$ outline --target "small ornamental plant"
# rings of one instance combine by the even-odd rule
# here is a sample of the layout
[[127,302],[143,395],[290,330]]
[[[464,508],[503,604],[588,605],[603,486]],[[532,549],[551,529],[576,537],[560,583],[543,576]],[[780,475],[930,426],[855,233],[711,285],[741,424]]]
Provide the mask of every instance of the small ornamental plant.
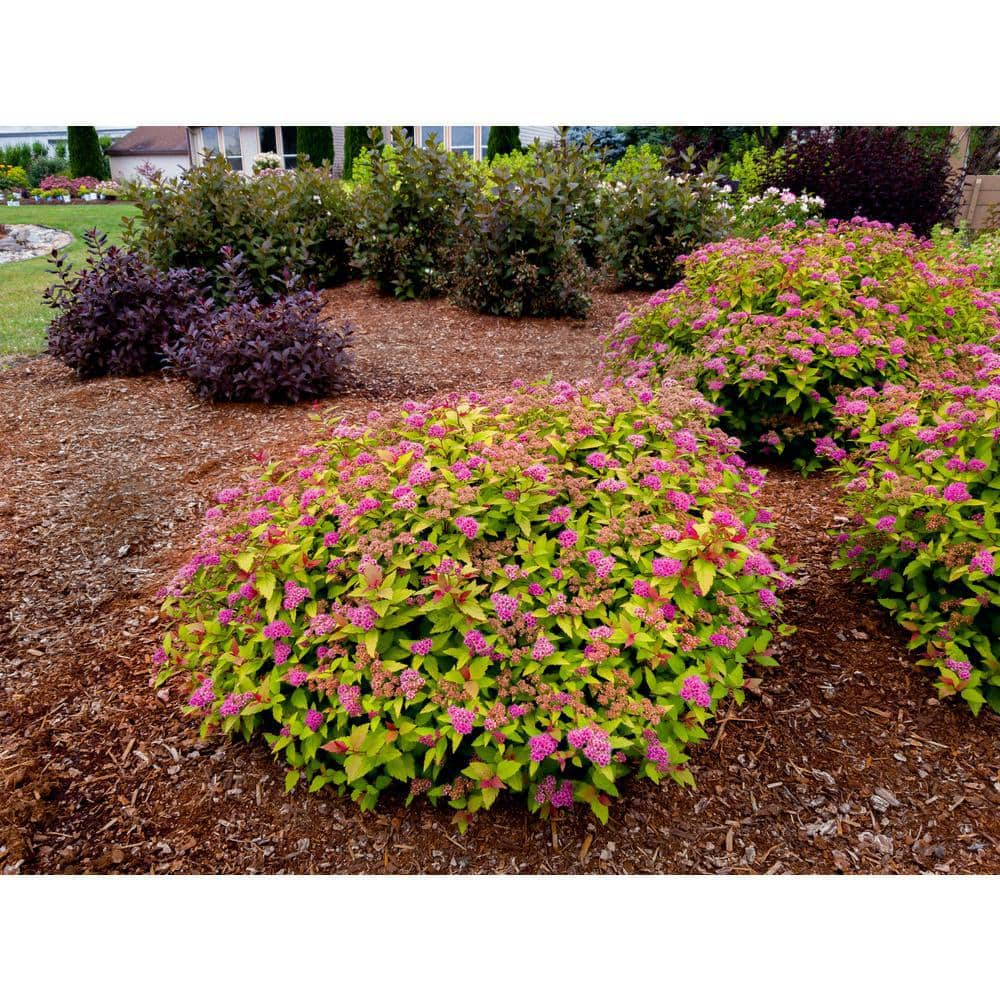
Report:
[[971,346],[958,353],[954,368],[934,381],[915,386],[888,386],[881,390],[859,389],[839,401],[836,412],[855,444],[841,468],[849,520],[837,537],[840,549],[836,565],[877,588],[881,603],[912,636],[910,648],[922,652],[922,662],[938,670],[937,689],[942,697],[959,696],[977,713],[985,702],[1000,712],[1000,531],[996,520],[1000,502],[1000,337],[988,345]]
[[830,437],[835,429],[833,409],[839,396],[854,389],[919,378],[946,363],[956,344],[967,339],[982,341],[1000,330],[1000,296],[975,285],[976,265],[946,260],[907,230],[858,219],[848,222],[786,224],[755,240],[733,239],[703,247],[685,257],[683,280],[671,290],[657,293],[640,312],[622,315],[605,345],[605,364],[612,372],[647,378],[672,370],[678,353],[695,361],[698,388],[725,411],[723,426],[765,452],[788,453],[807,469],[842,456],[843,448]]
[[806,194],[797,195],[788,189],[780,190],[775,187],[770,187],[760,193],[751,195],[742,200],[737,197],[729,227],[733,235],[747,237],[753,239],[772,227],[790,222],[796,225],[801,225],[810,220],[816,220],[822,217],[824,203],[822,198]]
[[67,254],[53,250],[50,257],[55,281],[41,296],[56,313],[47,330],[47,352],[82,377],[139,375],[161,368],[168,352],[178,343],[193,323],[208,313],[206,273],[198,269],[159,270],[139,255],[108,244],[107,235],[91,229],[82,236],[87,254],[85,265],[74,272]]
[[668,380],[656,394],[644,387],[515,383],[510,393],[452,395],[405,405],[401,415],[370,414],[363,425],[338,424],[294,461],[270,466],[260,480],[222,491],[209,511],[200,549],[166,590],[165,611],[174,623],[157,655],[161,682],[180,672],[190,681],[189,712],[202,720],[202,731],[263,738],[288,764],[286,787],[335,788],[369,809],[390,785],[452,805],[460,827],[507,788],[544,815],[584,802],[603,822],[627,775],[693,784],[685,752],[726,697],[742,701],[745,672],[774,664],[770,650],[788,577],[772,549],[771,516],[754,498],[764,477],[736,455],[736,442],[712,424],[712,409],[699,395]]

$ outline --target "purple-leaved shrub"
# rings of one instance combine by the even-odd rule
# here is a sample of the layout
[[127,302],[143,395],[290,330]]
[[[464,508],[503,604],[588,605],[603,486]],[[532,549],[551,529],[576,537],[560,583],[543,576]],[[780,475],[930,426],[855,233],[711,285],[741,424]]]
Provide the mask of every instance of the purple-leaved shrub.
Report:
[[262,303],[257,297],[245,272],[242,256],[225,246],[221,268],[228,288],[226,306],[205,312],[166,353],[170,370],[189,379],[197,396],[216,401],[256,401],[266,403],[295,403],[303,399],[323,396],[345,386],[349,344],[353,330],[349,322],[338,328],[321,319],[323,302],[315,290],[296,290],[297,278],[285,272],[285,293]]
[[139,375],[162,367],[166,353],[176,344],[195,320],[205,315],[209,308],[205,300],[206,275],[198,270],[159,270],[138,255],[107,244],[107,236],[92,229],[83,236],[88,250],[85,267],[74,274],[66,256],[52,251],[52,264],[58,280],[43,293],[43,298],[57,313],[48,328],[48,354],[60,359],[82,377]]
[[777,593],[791,583],[772,548],[771,519],[755,497],[764,475],[746,466],[703,397],[666,379],[656,393],[641,385],[515,384],[510,392],[443,396],[426,403],[406,402],[401,415],[370,414],[362,425],[337,424],[292,462],[272,465],[259,480],[219,492],[197,552],[166,591],[165,610],[174,623],[156,657],[162,681],[179,671],[190,679],[189,711],[203,720],[203,731],[264,738],[289,766],[286,785],[332,786],[369,809],[393,783],[455,807],[460,826],[507,789],[525,796],[532,812],[586,803],[602,821],[627,774],[692,783],[684,748],[705,736],[703,725],[727,696],[742,701],[745,672],[774,664],[769,651],[782,607]]

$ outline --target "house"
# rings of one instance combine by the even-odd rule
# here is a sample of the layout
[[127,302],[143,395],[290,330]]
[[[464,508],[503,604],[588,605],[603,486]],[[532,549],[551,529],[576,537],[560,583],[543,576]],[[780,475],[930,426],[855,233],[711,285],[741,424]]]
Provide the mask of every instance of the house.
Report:
[[161,171],[165,177],[178,177],[191,166],[192,161],[188,138],[188,130],[183,126],[140,126],[119,139],[107,149],[112,180],[129,180],[137,178],[140,167],[147,163]]
[[[250,174],[256,154],[263,152],[276,153],[286,168],[293,168],[297,161],[297,126],[140,126],[117,141],[107,150],[114,180],[135,179],[139,167],[148,162],[168,177],[180,176],[183,171],[203,162],[206,154],[224,155],[234,170]],[[443,141],[447,149],[481,160],[485,155],[490,127],[485,125],[401,126],[414,142],[423,145],[432,134]],[[528,145],[536,139],[550,143],[559,136],[556,126],[519,126],[522,145]],[[343,164],[345,126],[332,126],[335,153],[334,172],[339,174]],[[392,126],[382,126],[385,137],[389,140]]]
[[[189,126],[187,130],[194,165],[202,162],[204,151],[224,155],[234,169],[250,173],[255,155],[262,152],[274,153],[281,157],[285,168],[294,168],[297,159],[296,126]],[[432,134],[449,150],[466,154],[477,160],[484,159],[490,126],[482,125],[417,125],[401,127],[416,144],[423,145]],[[519,126],[522,145],[528,145],[537,138],[544,142],[555,141],[559,130],[554,126]],[[332,129],[334,140],[334,172],[339,173],[344,157],[344,125],[333,125]],[[386,140],[390,138],[391,126],[382,126]]]
[[[54,156],[59,145],[67,143],[67,126],[27,126],[23,127],[7,126],[0,126],[0,148],[24,144],[40,143],[45,147],[47,155]],[[116,127],[96,126],[98,137],[116,139],[126,135],[131,130],[127,127]]]

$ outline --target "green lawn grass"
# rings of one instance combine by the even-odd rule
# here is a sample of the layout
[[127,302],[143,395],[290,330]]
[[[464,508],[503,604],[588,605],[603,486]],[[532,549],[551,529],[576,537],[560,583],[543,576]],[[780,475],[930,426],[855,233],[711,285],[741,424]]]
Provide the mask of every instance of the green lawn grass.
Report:
[[[24,261],[0,264],[0,355],[39,353],[45,349],[45,330],[52,312],[41,299],[42,291],[53,281],[48,258],[43,256]],[[0,223],[7,225],[18,224],[34,224],[48,226],[72,232],[74,239],[67,248],[70,261],[76,266],[83,262],[86,250],[82,241],[82,234],[92,227],[108,233],[111,242],[116,242],[120,232],[123,217],[138,215],[138,210],[130,204],[97,203],[82,205],[27,205],[15,209],[0,205]]]

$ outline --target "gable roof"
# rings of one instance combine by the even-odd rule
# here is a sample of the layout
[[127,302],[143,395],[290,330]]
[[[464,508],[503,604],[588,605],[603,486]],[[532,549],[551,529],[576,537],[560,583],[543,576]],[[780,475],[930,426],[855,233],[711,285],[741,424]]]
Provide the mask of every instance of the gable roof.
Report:
[[112,144],[107,151],[107,156],[137,156],[153,154],[189,154],[186,128],[182,126],[140,126]]

